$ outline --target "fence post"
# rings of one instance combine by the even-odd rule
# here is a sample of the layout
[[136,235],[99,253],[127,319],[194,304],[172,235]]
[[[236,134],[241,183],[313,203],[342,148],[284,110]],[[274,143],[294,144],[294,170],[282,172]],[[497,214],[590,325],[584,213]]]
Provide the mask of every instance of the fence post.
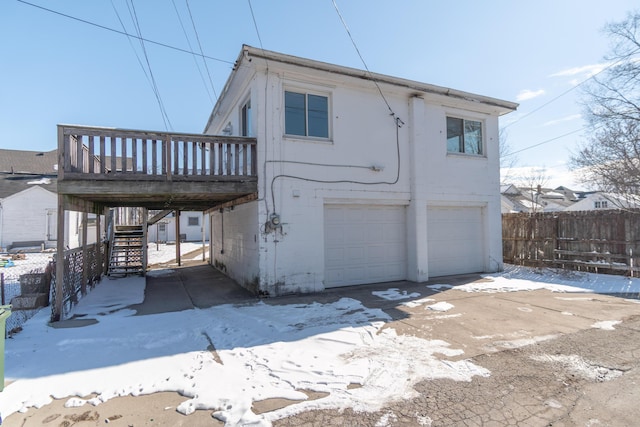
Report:
[[4,273],[0,273],[0,287],[1,299],[1,303],[0,305],[4,305],[6,304],[5,299],[5,288]]

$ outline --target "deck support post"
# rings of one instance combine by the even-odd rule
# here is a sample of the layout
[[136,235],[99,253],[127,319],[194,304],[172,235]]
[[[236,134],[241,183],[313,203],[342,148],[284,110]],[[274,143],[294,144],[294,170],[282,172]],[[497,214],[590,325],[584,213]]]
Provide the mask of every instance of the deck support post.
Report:
[[57,218],[57,240],[56,263],[55,297],[54,304],[54,313],[51,320],[55,322],[62,320],[62,315],[64,295],[63,286],[65,261],[64,256],[65,242],[64,240],[66,235],[65,224],[64,196],[60,194],[58,195]]
[[83,211],[82,216],[82,223],[81,236],[82,252],[83,254],[82,259],[83,267],[81,288],[81,292],[82,296],[85,296],[87,292],[87,285],[89,274],[90,265],[88,261],[89,255],[88,257],[87,235],[87,231],[88,213]]
[[175,223],[176,245],[176,262],[178,266],[181,266],[180,249],[180,210],[176,210],[175,213]]

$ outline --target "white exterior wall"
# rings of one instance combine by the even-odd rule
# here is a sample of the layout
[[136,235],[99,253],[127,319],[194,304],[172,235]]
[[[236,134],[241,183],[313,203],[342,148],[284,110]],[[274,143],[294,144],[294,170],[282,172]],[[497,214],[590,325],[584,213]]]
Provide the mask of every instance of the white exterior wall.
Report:
[[210,263],[220,270],[224,272],[241,285],[257,293],[258,292],[259,264],[258,260],[259,254],[260,240],[258,222],[258,202],[252,202],[246,204],[235,206],[233,210],[224,209],[222,213],[215,211],[210,214],[212,235],[210,246]]
[[[405,123],[398,131],[385,102],[372,82],[338,74],[271,63],[268,72],[253,59],[257,71],[228,87],[220,110],[225,114],[213,118],[207,133],[218,134],[231,122],[235,135],[240,127],[240,107],[250,96],[253,110],[253,132],[258,142],[258,180],[257,225],[244,221],[259,237],[259,269],[254,268],[254,254],[241,260],[233,255],[233,264],[223,261],[228,271],[236,271],[249,265],[252,273],[259,274],[260,292],[271,295],[324,290],[324,205],[329,204],[396,205],[406,206],[407,279],[420,282],[429,279],[427,213],[427,206],[478,207],[482,213],[485,271],[496,271],[502,268],[502,256],[498,145],[498,112],[490,106],[434,94],[416,94],[416,90],[379,83],[392,111]],[[284,135],[284,90],[308,91],[329,96],[329,140],[289,137]],[[447,154],[446,135],[447,114],[483,122],[484,152],[482,156]],[[274,213],[279,214],[282,226],[271,233],[265,225]],[[215,244],[217,225],[216,215],[212,232]],[[400,151],[400,165],[398,170],[397,143]],[[382,167],[381,171],[368,170],[373,166]],[[211,259],[219,258],[219,253],[213,253]],[[235,278],[239,273],[228,273]]]
[[[186,241],[193,242],[201,242],[203,239],[203,226],[204,228],[204,239],[207,243],[210,237],[209,226],[210,220],[208,214],[205,214],[203,220],[203,213],[198,211],[185,211],[180,213],[180,234],[186,234]],[[166,225],[166,232],[160,231],[158,223],[149,226],[148,231],[148,242],[158,242],[157,236],[160,235],[160,241],[176,241],[175,222],[175,217],[171,216],[167,216],[162,220]],[[198,217],[198,226],[189,226],[189,217]]]
[[55,212],[57,205],[57,195],[38,186],[20,192],[1,200],[0,227],[0,246],[4,249],[13,242],[26,241],[44,241],[47,247],[55,247],[55,241],[48,238],[47,233],[47,212]]

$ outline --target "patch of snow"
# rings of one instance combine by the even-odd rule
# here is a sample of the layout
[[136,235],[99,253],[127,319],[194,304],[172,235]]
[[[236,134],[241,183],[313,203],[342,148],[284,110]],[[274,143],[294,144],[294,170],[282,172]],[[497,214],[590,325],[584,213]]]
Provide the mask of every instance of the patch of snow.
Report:
[[386,300],[390,300],[392,301],[412,298],[416,298],[420,296],[420,293],[415,292],[408,294],[406,290],[401,291],[397,288],[391,288],[385,291],[372,291],[372,294]]
[[[148,265],[168,263],[176,260],[176,245],[174,244],[148,243]],[[197,252],[191,259],[197,259],[202,257],[202,242],[182,242],[180,245],[180,250],[181,258],[185,255],[195,252]],[[208,258],[208,244],[205,248],[205,254]]]
[[451,310],[455,306],[447,302],[442,301],[428,306],[427,305],[426,309],[434,311],[445,312]]
[[545,289],[555,292],[589,292],[605,294],[627,293],[640,293],[640,278],[628,278],[621,276],[569,271],[549,268],[533,268],[510,265],[506,265],[504,272],[483,275],[484,281],[453,287],[457,290],[469,292],[487,292],[491,293],[504,292],[529,291]]
[[620,377],[623,373],[622,371],[615,369],[604,367],[588,361],[578,355],[551,355],[546,354],[533,356],[532,359],[537,361],[546,362],[557,363],[561,365],[571,373],[579,376],[591,381],[600,382],[608,381]]
[[[368,308],[348,297],[329,304],[268,305],[260,301],[240,306],[228,305],[135,317],[129,306],[143,300],[144,278],[128,277],[123,279],[105,280],[74,307],[73,313],[78,317],[92,316],[98,323],[78,328],[57,329],[47,326],[49,312],[41,312],[24,325],[24,330],[6,343],[6,377],[11,383],[3,390],[0,409],[3,416],[48,404],[54,399],[69,398],[68,405],[99,404],[118,396],[150,394],[165,391],[178,392],[186,398],[176,409],[185,415],[199,409],[214,410],[216,417],[229,425],[269,425],[272,421],[311,409],[338,409],[350,407],[357,411],[376,411],[391,401],[415,396],[414,384],[425,379],[448,378],[458,381],[469,381],[475,376],[488,376],[491,372],[467,360],[451,361],[447,359],[464,353],[443,341],[398,335],[395,330],[383,327],[389,316],[381,310]],[[257,416],[251,411],[252,402],[280,397],[294,401],[292,405]],[[310,402],[300,389],[329,393],[324,397]],[[212,342],[219,360],[208,349]],[[82,358],[68,356],[82,353]]]
[[457,313],[457,314],[439,315],[437,315],[430,318],[437,319],[447,319],[461,317],[462,315],[462,313]]
[[571,316],[575,315],[574,314],[570,312],[562,311],[564,312],[561,312],[562,315]]
[[393,412],[389,411],[384,414],[381,417],[375,425],[375,427],[386,427],[390,425],[390,422],[396,422],[398,418],[397,417]]
[[621,321],[599,321],[591,325],[592,328],[595,328],[605,330],[615,330],[614,326],[621,323]]
[[28,181],[27,184],[32,185],[40,185],[45,184],[43,185],[51,184],[51,180],[52,179],[44,177],[46,178],[41,178],[37,180]]
[[436,290],[445,289],[449,289],[453,288],[453,286],[448,284],[435,284],[431,285],[428,285],[425,287]]
[[488,350],[498,351],[498,348],[507,349],[514,349],[523,347],[531,345],[540,342],[545,341],[556,338],[558,335],[546,335],[544,336],[518,339],[514,340],[508,340],[496,341],[487,346]]
[[434,299],[430,298],[423,298],[421,299],[415,300],[402,303],[402,305],[406,306],[410,308],[414,308],[428,302],[435,301]]

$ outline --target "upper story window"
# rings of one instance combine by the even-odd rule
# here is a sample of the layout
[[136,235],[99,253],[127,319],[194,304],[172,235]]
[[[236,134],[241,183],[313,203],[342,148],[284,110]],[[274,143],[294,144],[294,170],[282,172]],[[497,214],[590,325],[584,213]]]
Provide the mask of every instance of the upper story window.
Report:
[[312,137],[329,138],[328,105],[328,97],[316,94],[285,91],[285,134]]
[[606,201],[595,201],[594,205],[595,209],[606,208],[608,208],[608,202]]
[[250,99],[241,107],[241,136],[253,136],[252,124],[251,105],[251,101]]
[[461,153],[468,154],[483,155],[482,122],[452,117],[447,117],[447,151],[453,153]]

